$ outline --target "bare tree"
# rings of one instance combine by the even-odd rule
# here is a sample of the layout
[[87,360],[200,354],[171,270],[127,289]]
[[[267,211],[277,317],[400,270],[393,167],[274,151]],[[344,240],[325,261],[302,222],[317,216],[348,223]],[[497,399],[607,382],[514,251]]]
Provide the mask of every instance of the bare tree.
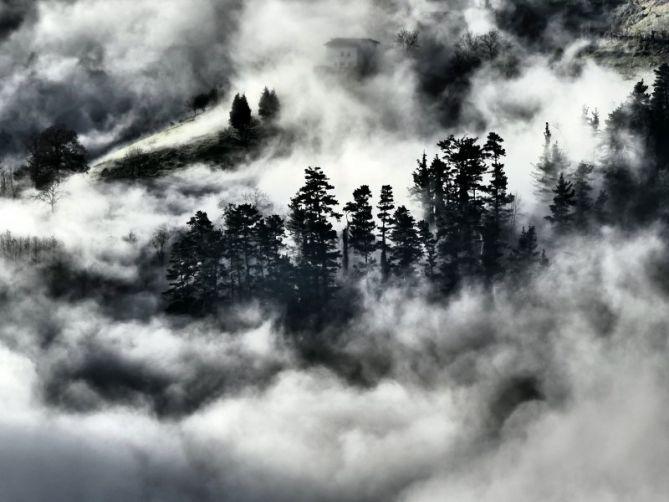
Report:
[[156,255],[160,264],[162,265],[165,263],[166,251],[166,246],[170,236],[170,234],[166,226],[162,225],[155,231],[150,242],[156,251]]
[[64,198],[68,193],[60,189],[59,182],[53,182],[45,188],[40,190],[38,194],[34,196],[34,199],[47,203],[50,207],[52,213],[55,213],[56,206],[58,202]]
[[267,214],[271,212],[273,208],[273,205],[268,195],[264,192],[256,188],[252,190],[250,190],[243,195],[243,202],[249,204],[253,205],[263,214]]
[[419,40],[419,34],[417,30],[410,31],[406,29],[401,29],[398,33],[396,37],[396,43],[407,53],[412,52],[420,47]]

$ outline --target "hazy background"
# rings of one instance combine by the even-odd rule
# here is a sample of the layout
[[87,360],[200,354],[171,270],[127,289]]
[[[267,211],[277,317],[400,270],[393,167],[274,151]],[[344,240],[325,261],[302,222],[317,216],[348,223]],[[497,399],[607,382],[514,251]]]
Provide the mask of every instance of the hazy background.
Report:
[[[59,239],[78,267],[100,277],[100,286],[87,298],[55,297],[39,271],[7,262],[0,264],[0,495],[1,501],[152,500],[500,501],[575,500],[590,501],[665,500],[669,488],[663,468],[669,462],[667,372],[667,286],[658,276],[667,250],[653,229],[634,235],[601,234],[552,251],[552,265],[521,293],[488,295],[468,289],[447,305],[434,305],[420,296],[390,289],[381,299],[367,298],[364,313],[339,334],[340,352],[360,364],[363,384],[300,361],[274,326],[252,305],[216,319],[195,322],[163,316],[157,296],[141,288],[109,286],[142,284],[149,238],[158,226],[180,227],[200,208],[218,222],[222,204],[242,200],[258,187],[281,213],[300,184],[305,166],[321,165],[332,179],[342,204],[358,184],[392,184],[400,201],[410,203],[407,191],[417,157],[437,153],[436,142],[449,134],[484,134],[493,129],[506,138],[511,189],[521,196],[525,221],[535,212],[530,172],[541,152],[546,121],[573,162],[598,158],[598,140],[581,118],[583,105],[598,109],[603,117],[624,99],[635,83],[610,69],[578,58],[581,24],[604,21],[617,2],[602,2],[600,10],[578,1],[568,13],[554,2],[259,0],[8,1],[0,5],[0,129],[7,131],[0,146],[6,166],[20,162],[25,139],[55,121],[76,129],[94,157],[123,155],[123,146],[184,116],[189,97],[218,85],[225,95],[220,105],[170,135],[158,135],[155,145],[186,142],[226,123],[233,93],[245,92],[254,109],[263,86],[275,88],[282,102],[281,125],[298,131],[298,141],[288,155],[277,155],[270,145],[259,159],[228,172],[197,164],[148,185],[100,182],[94,174],[71,176],[56,212],[32,198],[0,199],[0,231]],[[378,75],[359,83],[335,82],[319,74],[326,41],[335,36],[367,36],[380,40],[384,63]],[[494,60],[462,79],[451,67],[452,56],[465,30],[480,34],[499,28],[514,62]],[[400,28],[419,30],[421,47],[405,55],[393,42]]]

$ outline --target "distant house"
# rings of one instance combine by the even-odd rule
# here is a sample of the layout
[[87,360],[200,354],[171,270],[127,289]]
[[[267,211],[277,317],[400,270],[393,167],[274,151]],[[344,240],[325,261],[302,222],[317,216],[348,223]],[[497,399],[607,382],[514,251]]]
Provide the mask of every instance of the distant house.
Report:
[[376,40],[365,38],[334,38],[325,44],[327,51],[327,63],[329,68],[336,71],[349,72],[356,72],[362,75],[369,74],[375,70],[378,59],[378,47],[380,43]]

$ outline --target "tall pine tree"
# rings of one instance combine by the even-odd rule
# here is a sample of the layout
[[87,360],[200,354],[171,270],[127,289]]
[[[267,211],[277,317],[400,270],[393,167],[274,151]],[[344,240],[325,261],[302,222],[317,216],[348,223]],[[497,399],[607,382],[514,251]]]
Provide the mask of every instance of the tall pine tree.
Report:
[[404,280],[408,280],[414,277],[416,264],[422,255],[421,245],[414,218],[405,206],[398,207],[393,216],[391,235],[393,246],[391,250],[391,263],[392,269],[396,275]]
[[376,227],[373,216],[373,210],[370,202],[372,195],[370,188],[365,184],[353,191],[353,201],[346,204],[343,210],[350,215],[351,221],[347,227],[350,246],[361,259],[365,270],[373,259],[373,254],[376,249],[376,240],[375,231]]
[[332,220],[341,220],[341,214],[334,210],[338,203],[332,192],[334,188],[329,182],[328,178],[319,167],[310,167],[305,170],[305,184],[291,200],[289,205],[290,211],[288,226],[297,247],[296,277],[300,303],[316,307],[323,304],[332,294],[336,287],[335,280],[339,265],[337,260],[341,257],[337,244],[337,233],[333,226]]
[[564,173],[560,173],[557,184],[553,190],[554,195],[553,202],[550,206],[550,215],[545,218],[552,223],[558,233],[567,233],[572,227],[574,217],[573,212],[573,208],[575,204],[575,191],[572,183],[565,179]]
[[488,183],[483,189],[486,195],[484,199],[485,203],[485,209],[483,235],[483,246],[482,263],[485,277],[489,282],[504,272],[504,257],[506,245],[506,237],[510,230],[508,225],[512,215],[511,205],[514,200],[514,196],[508,193],[508,179],[505,173],[502,159],[507,154],[503,146],[503,139],[495,133],[491,132],[484,147],[485,152],[491,163],[490,170],[490,179]]
[[258,266],[258,230],[262,218],[257,208],[251,204],[242,204],[238,205],[229,205],[224,212],[226,255],[229,261],[230,271],[230,285],[233,293],[240,299],[250,298],[255,289],[258,276],[257,270]]
[[206,213],[199,211],[188,222],[188,230],[177,239],[171,253],[167,278],[171,287],[165,293],[172,310],[195,314],[212,311],[215,307],[220,296],[220,289],[224,273],[224,269],[221,259],[223,238],[221,232],[213,227]]
[[252,114],[246,96],[243,94],[236,94],[234,98],[229,116],[229,123],[243,138],[251,126],[252,120]]
[[390,248],[389,239],[389,235],[392,225],[393,210],[395,209],[393,191],[390,185],[382,185],[379,202],[377,206],[380,223],[378,230],[380,241],[379,243],[382,277],[387,278],[390,271],[389,260],[389,252]]

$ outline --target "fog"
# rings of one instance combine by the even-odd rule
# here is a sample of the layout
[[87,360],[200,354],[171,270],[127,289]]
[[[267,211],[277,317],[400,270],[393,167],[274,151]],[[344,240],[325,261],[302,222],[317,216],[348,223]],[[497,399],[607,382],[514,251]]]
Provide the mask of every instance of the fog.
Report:
[[[628,96],[634,81],[578,55],[585,42],[561,16],[547,9],[545,30],[530,33],[507,21],[511,2],[399,0],[389,2],[349,0],[150,1],[47,0],[0,5],[0,127],[11,135],[2,152],[6,165],[20,162],[24,138],[55,121],[75,128],[94,157],[92,172],[68,177],[55,212],[27,192],[19,199],[0,198],[0,232],[59,240],[69,268],[55,278],[29,263],[0,260],[0,497],[4,501],[261,501],[518,501],[555,500],[588,501],[665,500],[669,487],[663,468],[669,461],[667,370],[667,296],[665,235],[656,226],[626,233],[607,228],[595,235],[555,244],[549,265],[521,290],[500,288],[490,292],[469,285],[448,301],[433,302],[425,292],[389,288],[379,297],[362,285],[362,312],[334,332],[312,333],[314,340],[338,354],[332,366],[307,362],[296,350],[275,317],[253,303],[198,320],[165,314],[160,294],[167,282],[149,266],[152,233],[161,226],[179,230],[198,209],[219,225],[223,206],[264,192],[277,213],[284,213],[308,166],[321,165],[332,180],[342,205],[358,185],[393,184],[398,201],[416,207],[408,192],[417,157],[438,154],[436,143],[450,134],[482,136],[492,129],[505,138],[510,187],[522,200],[523,224],[541,211],[534,201],[531,171],[542,151],[546,121],[572,162],[597,161],[600,139],[582,119],[583,106],[598,110],[602,119]],[[269,144],[258,157],[227,171],[201,163],[145,183],[101,181],[98,162],[123,156],[131,148],[151,149],[182,144],[226,126],[233,94],[244,91],[254,109],[264,86],[275,88],[283,104],[280,125],[297,138],[286,153]],[[456,92],[442,71],[465,30],[479,35],[497,26],[520,64],[512,73],[499,60],[482,64]],[[383,63],[378,74],[357,82],[323,75],[324,42],[335,36],[369,36],[381,41]],[[185,117],[188,97],[219,84],[224,94],[219,106],[167,132],[162,127]],[[407,55],[393,41],[401,28],[418,29],[422,47]],[[456,95],[458,110],[443,104]],[[582,22],[605,16],[593,11]],[[553,45],[565,43],[557,57]]]

